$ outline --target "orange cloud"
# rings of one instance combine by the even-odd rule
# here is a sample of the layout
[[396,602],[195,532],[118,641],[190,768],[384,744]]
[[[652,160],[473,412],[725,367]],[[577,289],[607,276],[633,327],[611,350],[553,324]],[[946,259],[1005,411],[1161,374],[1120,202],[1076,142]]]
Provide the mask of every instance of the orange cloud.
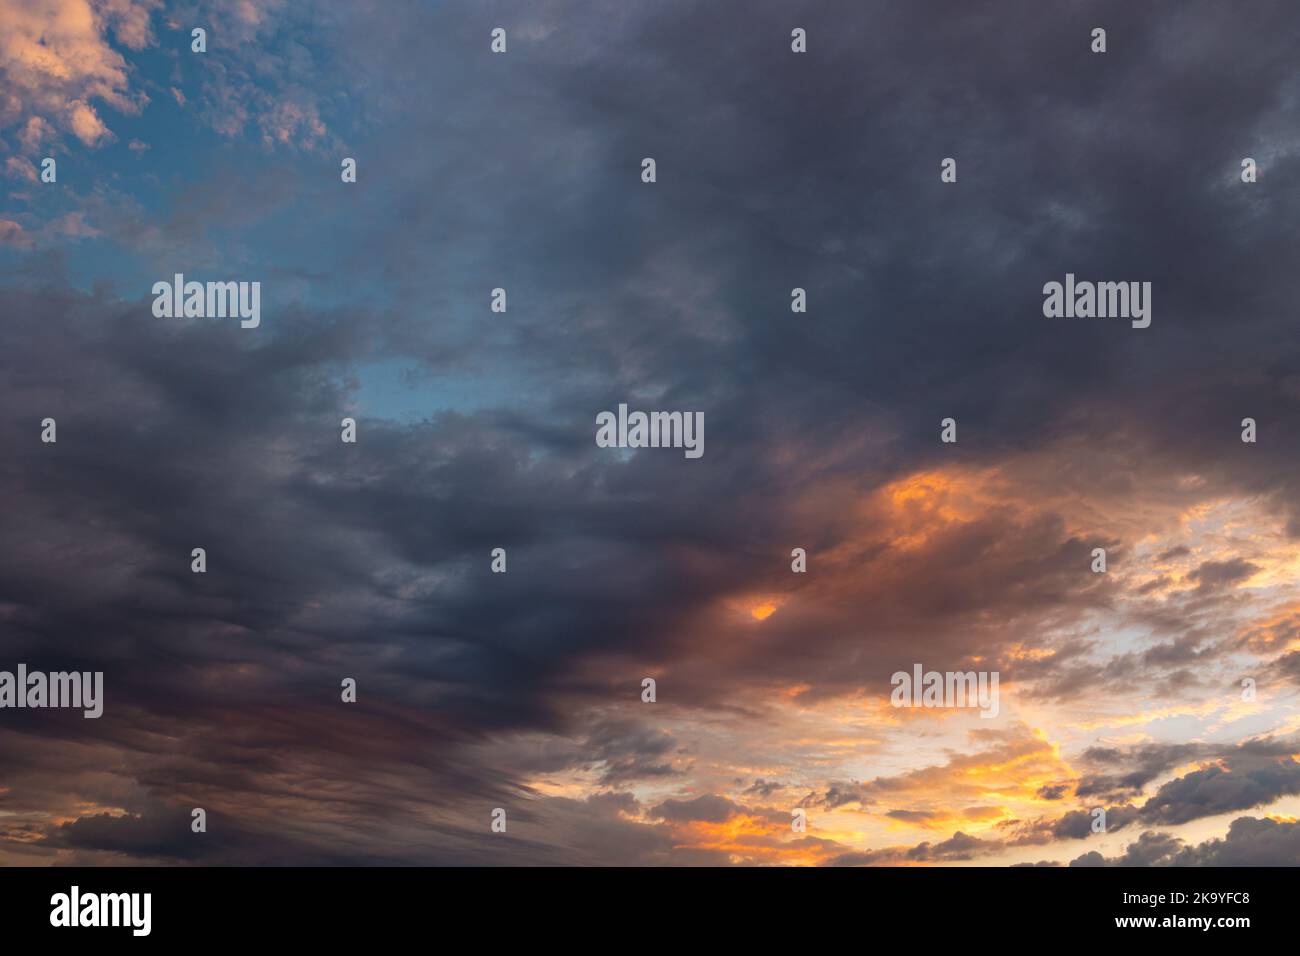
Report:
[[129,66],[106,38],[111,27],[121,43],[136,49],[151,41],[147,17],[158,0],[128,3],[123,0],[101,0],[93,4],[85,0],[0,0],[0,21],[6,25],[0,33],[0,68],[7,94],[0,102],[0,128],[21,123],[20,143],[28,150],[48,141],[55,126],[64,129],[86,145],[95,146],[112,139],[112,133],[97,112],[96,101],[124,113],[138,113],[148,97],[129,88]]

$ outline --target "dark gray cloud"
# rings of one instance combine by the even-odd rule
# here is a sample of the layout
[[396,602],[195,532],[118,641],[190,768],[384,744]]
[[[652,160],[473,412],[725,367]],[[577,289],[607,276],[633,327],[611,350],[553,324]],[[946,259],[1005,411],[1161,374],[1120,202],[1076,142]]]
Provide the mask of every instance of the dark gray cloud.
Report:
[[1233,558],[1225,561],[1212,561],[1204,562],[1188,574],[1188,578],[1198,584],[1197,591],[1207,592],[1219,589],[1233,583],[1246,579],[1259,570],[1258,566],[1240,558]]
[[1192,772],[1163,784],[1143,806],[1141,814],[1144,820],[1165,825],[1184,823],[1205,816],[1268,805],[1282,796],[1300,794],[1300,763],[1291,757],[1261,757],[1242,755],[1226,760],[1220,765]]
[[[1093,834],[1093,825],[1096,819],[1091,811],[1074,811],[1063,816],[1053,824],[1051,831],[1053,837],[1065,839],[1085,839]],[[1106,809],[1105,822],[1106,833],[1120,830],[1132,823],[1137,817],[1137,810],[1130,806],[1117,806]]]
[[949,839],[936,843],[924,842],[910,849],[906,854],[907,860],[920,861],[960,861],[969,860],[992,845],[997,845],[958,831]]
[[1082,757],[1092,765],[1103,768],[1122,767],[1122,772],[1104,772],[1085,775],[1075,789],[1076,796],[1083,798],[1095,796],[1136,794],[1162,774],[1179,764],[1206,753],[1207,748],[1199,744],[1146,744],[1127,749],[1095,747],[1086,750]]
[[775,792],[781,789],[782,785],[776,781],[768,781],[758,777],[744,792],[748,795],[752,795],[760,799],[767,799]]
[[1197,845],[1188,845],[1176,837],[1156,832],[1145,832],[1118,857],[1109,859],[1094,850],[1071,861],[1070,866],[1293,866],[1300,850],[1300,824],[1293,822],[1281,822],[1265,818],[1241,817],[1233,821],[1225,837],[1211,839]]
[[698,822],[720,823],[729,819],[742,809],[728,798],[714,795],[704,795],[688,800],[669,800],[661,804],[651,812],[654,817],[675,822]]
[[1195,760],[1211,764],[1165,781],[1136,809],[1135,817],[1148,824],[1175,825],[1223,813],[1266,806],[1280,798],[1300,792],[1300,765],[1294,758],[1296,742],[1293,736],[1252,738],[1233,745],[1189,744],[1148,744],[1133,748],[1090,748],[1081,756],[1092,767],[1105,770],[1084,775],[1074,793],[1080,799],[1133,796],[1178,766]]

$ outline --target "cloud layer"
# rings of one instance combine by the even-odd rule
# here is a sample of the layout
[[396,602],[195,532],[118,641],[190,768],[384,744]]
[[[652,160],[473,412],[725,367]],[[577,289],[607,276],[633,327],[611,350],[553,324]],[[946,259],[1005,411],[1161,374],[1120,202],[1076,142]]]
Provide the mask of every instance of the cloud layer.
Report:
[[[1298,246],[1296,16],[1288,3],[1262,4],[1246,19],[1210,3],[1108,4],[1055,14],[1029,2],[988,9],[660,3],[617,12],[584,2],[474,4],[0,3],[0,125],[7,195],[0,212],[0,499],[0,666],[105,671],[106,716],[95,722],[55,711],[0,711],[0,863],[656,864],[1296,863],[1300,501],[1295,486],[1300,380],[1293,326]],[[706,455],[596,448],[594,416],[619,404],[705,413]],[[1153,282],[1153,325],[1042,317],[1042,285],[1065,276]],[[260,280],[263,323],[152,317],[150,288],[179,272],[199,280]],[[1001,674],[1001,714],[890,707],[891,674],[914,666]],[[35,176],[45,155],[59,159],[56,184]],[[789,52],[793,26],[808,30],[809,53]],[[191,27],[208,29],[208,53],[190,52]],[[1088,50],[1097,23],[1108,28],[1109,52]],[[191,808],[208,810],[208,833],[190,832]],[[1259,182],[1239,181],[1244,156],[1259,161]],[[488,50],[495,26],[510,36],[504,57]],[[339,441],[342,418],[357,419],[358,443]],[[793,287],[807,289],[808,313],[790,312]],[[491,549],[507,549],[508,573],[490,571]],[[643,157],[657,159],[658,182],[640,182]],[[58,443],[40,442],[42,419],[58,421]],[[938,440],[945,417],[957,419],[957,444]],[[1259,441],[1241,442],[1242,418],[1257,419]],[[940,182],[940,159],[952,156],[959,181]],[[190,572],[192,548],[206,549],[208,572]],[[807,550],[808,572],[791,572],[791,549]],[[357,703],[340,701],[342,678],[357,680]],[[357,159],[358,182],[339,181],[346,156]],[[509,291],[505,314],[488,309],[496,287]]]

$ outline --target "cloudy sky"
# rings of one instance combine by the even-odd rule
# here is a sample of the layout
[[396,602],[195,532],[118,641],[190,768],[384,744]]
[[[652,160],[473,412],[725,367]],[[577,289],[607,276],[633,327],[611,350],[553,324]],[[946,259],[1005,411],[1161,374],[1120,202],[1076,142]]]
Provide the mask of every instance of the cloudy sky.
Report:
[[[1300,864],[1300,133],[1300,16],[1291,0],[1253,3],[835,3],[828,0],[356,2],[289,0],[0,0],[0,667],[104,672],[105,713],[0,709],[0,864]],[[706,454],[597,448],[594,416],[619,405],[704,412]],[[173,277],[261,282],[261,323],[153,316],[151,287]],[[1065,278],[1152,282],[1152,322],[1044,317],[1042,287]],[[999,673],[1001,710],[893,708],[890,675],[911,668]],[[207,29],[207,53],[191,53],[191,28]],[[357,419],[357,443],[340,441],[341,418]],[[942,158],[957,159],[958,182],[940,182]],[[1107,53],[1090,52],[1092,28],[1107,29]],[[792,288],[807,289],[808,312],[791,313]],[[492,549],[507,549],[508,573],[491,573]],[[192,808],[207,810],[207,833],[190,832]],[[358,182],[341,182],[342,158],[357,159]],[[807,573],[791,572],[791,549],[807,549]],[[42,158],[57,159],[57,182],[40,181]],[[508,290],[507,313],[488,308],[495,287]],[[207,573],[191,573],[192,548],[206,549]],[[808,53],[791,52],[793,28],[807,30]],[[657,160],[657,183],[641,182],[642,158]],[[1241,182],[1242,158],[1258,162],[1258,182]]]

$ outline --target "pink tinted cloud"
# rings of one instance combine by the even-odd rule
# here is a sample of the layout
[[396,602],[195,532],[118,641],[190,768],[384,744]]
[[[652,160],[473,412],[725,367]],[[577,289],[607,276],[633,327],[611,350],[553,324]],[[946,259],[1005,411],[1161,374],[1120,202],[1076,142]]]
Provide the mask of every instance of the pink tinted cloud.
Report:
[[111,28],[120,42],[131,48],[139,48],[150,42],[149,15],[158,0],[96,0],[0,0],[0,19],[6,26],[0,33],[0,75],[8,93],[0,102],[0,127],[21,126],[19,141],[28,150],[49,139],[54,128],[73,134],[82,144],[93,147],[111,141],[114,136],[98,112],[104,105],[123,113],[138,114],[148,97],[130,89],[130,67],[109,42],[108,33]]

